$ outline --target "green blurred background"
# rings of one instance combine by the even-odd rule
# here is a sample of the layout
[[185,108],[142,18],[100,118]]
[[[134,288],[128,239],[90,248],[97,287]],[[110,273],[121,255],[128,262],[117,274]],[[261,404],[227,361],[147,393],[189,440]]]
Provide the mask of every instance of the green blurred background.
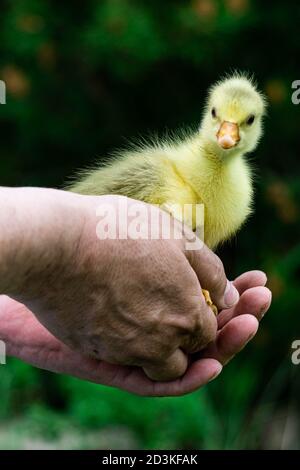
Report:
[[65,2],[46,0],[2,0],[0,22],[0,77],[7,85],[7,104],[0,106],[1,155],[0,172],[2,185],[62,186],[69,175],[134,137],[199,124],[206,89],[224,73],[236,68],[254,73],[260,88],[268,95],[269,109],[263,140],[252,159],[256,172],[256,213],[234,240],[219,252],[231,277],[245,270],[259,268],[266,270],[275,301],[254,341],[228,366],[217,380],[201,390],[186,397],[156,399],[140,398],[123,392],[34,369],[16,360],[8,359],[8,365],[0,367],[0,448],[192,448],[215,449],[242,448],[300,448],[300,367],[291,364],[291,342],[300,337],[300,322],[298,308],[300,265],[299,217],[300,199],[300,107],[291,103],[291,83],[300,77],[299,2],[288,1],[216,0],[93,0]]

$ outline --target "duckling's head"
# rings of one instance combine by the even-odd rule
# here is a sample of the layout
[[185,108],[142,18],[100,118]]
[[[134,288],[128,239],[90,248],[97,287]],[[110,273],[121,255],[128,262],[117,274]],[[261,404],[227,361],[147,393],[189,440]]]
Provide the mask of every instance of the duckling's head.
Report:
[[263,96],[256,88],[251,79],[241,75],[235,75],[219,82],[215,85],[210,90],[204,115],[200,129],[201,136],[205,142],[209,142],[213,152],[222,158],[231,155],[244,154],[253,150],[257,145],[262,133],[262,120],[265,110],[265,101]]

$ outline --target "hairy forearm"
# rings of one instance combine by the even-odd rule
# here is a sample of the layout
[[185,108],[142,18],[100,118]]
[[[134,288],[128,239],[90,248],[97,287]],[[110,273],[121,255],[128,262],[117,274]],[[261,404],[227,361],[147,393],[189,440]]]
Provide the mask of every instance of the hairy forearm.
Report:
[[[56,190],[35,188],[0,188],[0,294],[7,294],[19,299],[34,297],[40,286],[41,282],[46,282],[43,275],[47,271],[48,275],[54,274],[55,270],[62,260],[68,260],[68,248],[72,243],[72,218],[66,221],[66,211],[62,209],[61,197],[57,197],[61,192]],[[68,202],[68,194],[65,195],[64,204]],[[69,204],[74,204],[73,200],[69,199]],[[64,232],[59,228],[64,227]]]

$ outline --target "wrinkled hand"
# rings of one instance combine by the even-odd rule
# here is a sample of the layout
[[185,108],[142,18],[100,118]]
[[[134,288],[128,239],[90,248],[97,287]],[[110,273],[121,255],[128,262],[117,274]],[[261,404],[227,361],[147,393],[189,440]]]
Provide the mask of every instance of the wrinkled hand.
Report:
[[271,292],[265,287],[266,279],[265,274],[259,271],[251,271],[243,274],[233,282],[241,295],[239,301],[232,309],[224,310],[218,316],[218,328],[217,338],[201,353],[201,357],[190,362],[189,366],[184,376],[179,379],[168,382],[155,382],[149,379],[140,368],[134,367],[110,364],[106,362],[87,358],[78,353],[74,352],[54,337],[38,322],[33,314],[23,305],[5,296],[0,296],[0,338],[5,340],[7,345],[7,353],[37,367],[59,373],[63,373],[96,383],[112,386],[141,395],[150,396],[174,396],[189,393],[201,387],[213,379],[221,372],[222,368],[234,355],[238,353],[257,332],[259,321],[270,306],[271,300]]
[[[26,217],[26,225],[19,224],[17,232],[23,234],[19,249],[14,247],[12,255],[14,272],[7,270],[11,278],[10,283],[5,272],[0,278],[6,284],[1,292],[25,305],[54,336],[71,348],[87,356],[113,364],[142,367],[147,375],[154,380],[171,380],[183,376],[188,366],[188,355],[202,349],[216,337],[217,320],[205,301],[200,288],[209,290],[213,302],[220,309],[234,305],[238,299],[238,292],[227,279],[220,259],[204,245],[198,250],[187,250],[187,239],[195,236],[191,231],[182,233],[182,225],[157,208],[141,202],[119,196],[82,196],[61,191],[31,188],[14,191],[14,200],[9,202],[21,221]],[[130,211],[139,211],[139,225],[141,232],[147,232],[152,224],[153,213],[159,215],[159,238],[136,239],[128,232],[132,222]],[[118,221],[118,227],[125,237],[98,239],[96,230],[100,224],[98,209],[109,211],[109,222]],[[161,233],[166,233],[171,224],[177,236],[164,237]],[[126,204],[125,223],[123,213],[120,220],[121,203]],[[18,252],[18,266],[14,259]]]

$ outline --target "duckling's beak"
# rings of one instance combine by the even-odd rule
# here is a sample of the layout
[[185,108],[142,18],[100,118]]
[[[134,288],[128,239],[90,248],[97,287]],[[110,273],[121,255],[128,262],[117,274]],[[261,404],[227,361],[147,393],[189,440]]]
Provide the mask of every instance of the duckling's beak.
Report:
[[235,123],[234,123],[227,121],[223,121],[216,135],[218,143],[223,149],[230,149],[237,145],[240,139],[239,132],[239,126]]

